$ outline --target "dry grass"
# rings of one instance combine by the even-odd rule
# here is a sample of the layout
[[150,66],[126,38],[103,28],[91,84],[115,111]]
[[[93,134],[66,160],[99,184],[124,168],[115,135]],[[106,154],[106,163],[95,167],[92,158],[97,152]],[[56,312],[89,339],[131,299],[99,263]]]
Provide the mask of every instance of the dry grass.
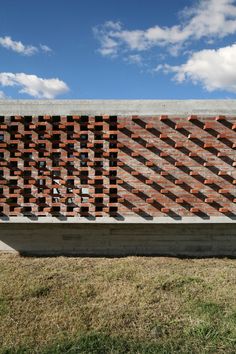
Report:
[[236,341],[236,261],[224,259],[186,260],[170,258],[156,258],[132,257],[117,259],[93,258],[26,258],[10,255],[0,255],[0,353],[149,353],[235,353]]

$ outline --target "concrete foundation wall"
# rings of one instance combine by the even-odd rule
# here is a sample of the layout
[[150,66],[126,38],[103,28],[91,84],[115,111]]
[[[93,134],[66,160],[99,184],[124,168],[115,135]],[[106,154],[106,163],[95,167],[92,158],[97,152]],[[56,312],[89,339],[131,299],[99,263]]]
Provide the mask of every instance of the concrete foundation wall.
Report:
[[168,224],[145,225],[139,224],[133,225],[125,224],[34,224],[0,224],[0,252],[18,252],[25,255],[73,255],[114,256],[137,255],[160,255],[200,257],[217,256],[225,256],[236,257],[236,228],[235,224]]

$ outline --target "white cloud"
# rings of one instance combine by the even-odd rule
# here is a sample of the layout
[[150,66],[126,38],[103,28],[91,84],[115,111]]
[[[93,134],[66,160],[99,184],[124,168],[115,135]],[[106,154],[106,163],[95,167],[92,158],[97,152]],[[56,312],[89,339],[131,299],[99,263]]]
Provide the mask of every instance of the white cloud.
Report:
[[228,35],[236,33],[236,11],[235,0],[200,0],[195,7],[184,9],[184,21],[180,24],[169,27],[161,27],[157,25],[144,30],[125,30],[120,22],[107,21],[101,26],[95,27],[94,32],[101,45],[99,50],[102,55],[107,56],[116,56],[121,50],[142,51],[147,50],[156,46],[169,46],[174,55],[184,42],[192,40],[198,40],[204,38],[207,40],[214,38],[224,37]]
[[47,52],[47,53],[52,51],[51,48],[46,45],[41,45],[38,47],[31,45],[26,45],[24,44],[20,41],[14,41],[10,36],[6,36],[4,37],[0,37],[0,46],[1,46],[7,49],[23,55],[30,56],[35,54],[40,51]]
[[117,30],[119,32],[121,29],[121,24],[118,22],[107,21],[103,26],[93,28],[93,31],[95,36],[98,40],[100,42],[101,46],[98,50],[102,56],[116,56],[118,50],[118,46],[119,46],[116,40],[112,38],[112,34],[115,30],[114,34]]
[[40,44],[40,47],[43,52],[47,53],[51,53],[52,51],[52,49],[48,46],[44,44]]
[[7,99],[7,97],[4,92],[0,90],[0,99],[2,100],[3,99]]
[[139,54],[132,54],[130,55],[126,58],[124,60],[129,63],[131,64],[135,64],[141,66],[143,65],[143,59],[141,55]]
[[160,65],[156,68],[156,72],[162,70],[167,73],[170,72],[175,74],[174,78],[177,82],[181,83],[188,79],[195,84],[199,83],[208,91],[221,90],[236,93],[236,72],[235,68],[236,50],[236,44],[220,48],[216,50],[203,50],[193,53],[185,63],[179,66]]
[[6,36],[4,37],[0,37],[0,45],[5,48],[8,49],[9,49],[20,54],[23,54],[29,56],[35,54],[37,51],[38,53],[38,48],[34,46],[30,45],[25,45],[20,41],[15,41],[10,38],[12,37]]
[[65,82],[62,81],[57,78],[46,79],[38,77],[35,75],[31,75],[23,73],[14,73],[4,72],[0,74],[0,85],[4,87],[7,86],[16,87],[20,87],[19,93],[25,93],[33,97],[38,98],[42,98],[51,99],[57,96],[67,92],[69,89]]

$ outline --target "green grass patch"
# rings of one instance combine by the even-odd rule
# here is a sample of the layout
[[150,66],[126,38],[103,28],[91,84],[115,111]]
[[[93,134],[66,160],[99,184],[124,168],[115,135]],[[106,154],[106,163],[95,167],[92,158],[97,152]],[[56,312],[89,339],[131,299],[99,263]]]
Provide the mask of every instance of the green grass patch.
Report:
[[[169,342],[160,344],[141,341],[128,340],[121,337],[115,337],[100,333],[93,333],[95,334],[83,335],[76,339],[72,340],[65,340],[61,342],[58,342],[40,349],[40,354],[111,354],[126,354],[130,353],[149,354],[168,354],[175,353],[183,349],[182,354],[191,354],[191,348],[184,348],[177,342],[169,341]],[[10,348],[0,351],[1,354],[32,354],[32,349],[24,347],[17,349],[12,349]]]
[[9,308],[7,299],[3,298],[0,297],[0,316],[4,315],[8,312]]
[[200,314],[213,317],[218,316],[223,316],[224,312],[224,307],[221,305],[214,302],[210,302],[198,301],[196,305],[197,310]]

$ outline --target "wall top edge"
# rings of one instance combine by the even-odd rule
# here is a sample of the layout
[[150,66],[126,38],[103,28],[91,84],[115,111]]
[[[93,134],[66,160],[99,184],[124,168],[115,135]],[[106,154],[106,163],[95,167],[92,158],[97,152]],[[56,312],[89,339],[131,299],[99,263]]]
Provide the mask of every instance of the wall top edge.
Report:
[[219,115],[236,116],[236,100],[0,100],[0,115],[41,115],[45,114],[54,115],[103,115],[103,114],[128,116],[133,115],[145,115],[149,116],[154,115],[171,115],[184,116],[189,115],[210,116]]

